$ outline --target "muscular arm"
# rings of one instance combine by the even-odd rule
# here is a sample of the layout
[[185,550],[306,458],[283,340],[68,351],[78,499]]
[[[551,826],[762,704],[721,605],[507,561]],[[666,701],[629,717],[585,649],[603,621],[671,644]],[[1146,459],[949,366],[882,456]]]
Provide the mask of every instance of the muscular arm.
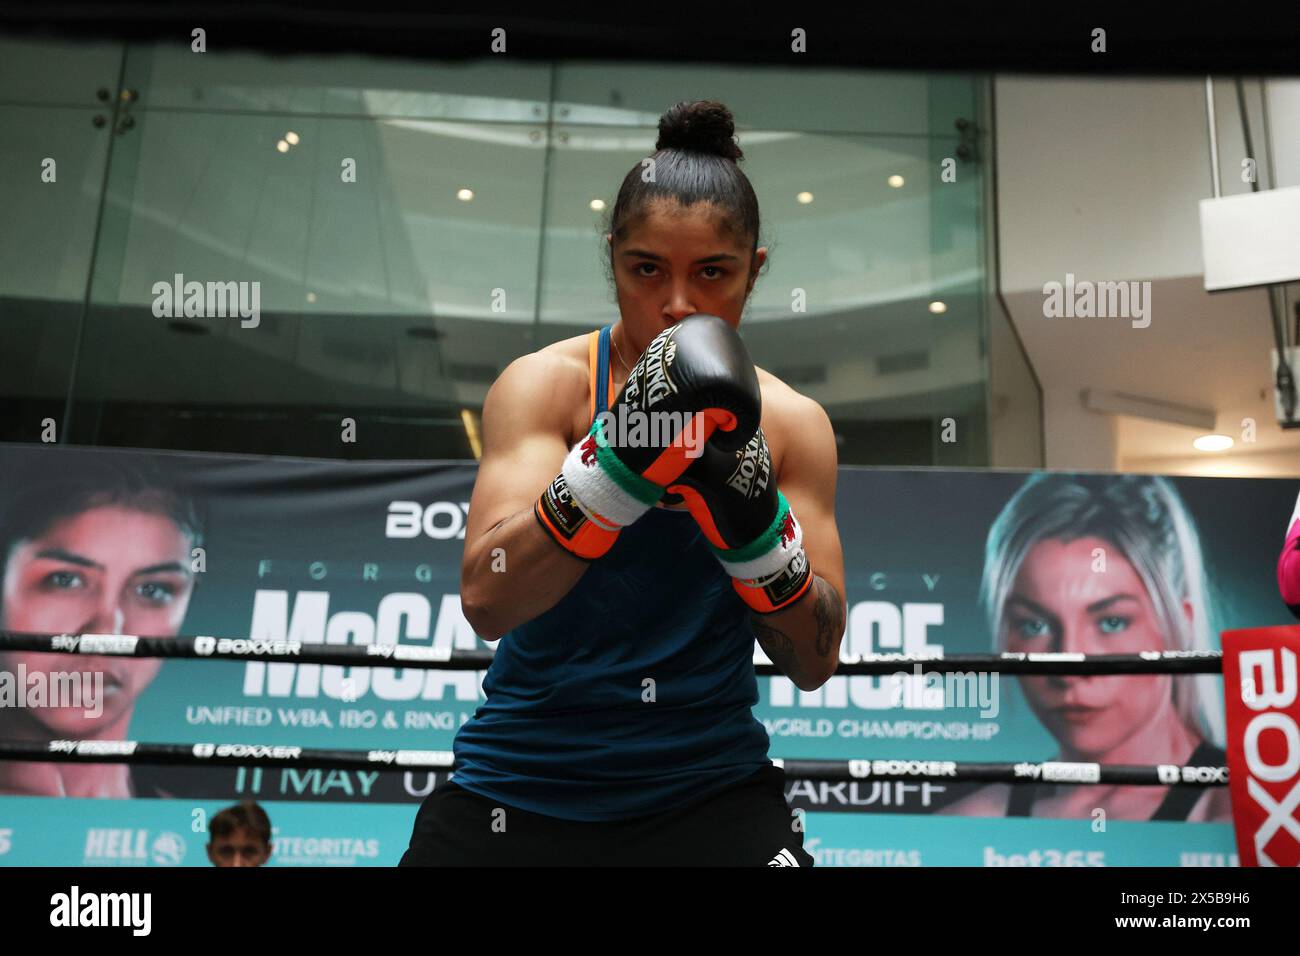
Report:
[[483,451],[470,503],[461,573],[461,601],[466,619],[482,639],[493,642],[511,629],[551,608],[570,590],[590,565],[557,545],[538,524],[532,509],[536,500],[560,470],[568,450],[568,425],[574,403],[586,398],[586,379],[575,367],[548,353],[534,353],[513,361],[493,385],[485,401],[482,420]]
[[789,608],[767,615],[751,613],[750,618],[756,639],[773,663],[802,690],[811,691],[822,685],[836,670],[845,624],[844,575],[842,550],[834,515],[837,457],[833,430],[824,410],[810,399],[802,399],[796,420],[799,425],[789,428],[778,482],[803,530],[803,544],[814,574],[807,592]]

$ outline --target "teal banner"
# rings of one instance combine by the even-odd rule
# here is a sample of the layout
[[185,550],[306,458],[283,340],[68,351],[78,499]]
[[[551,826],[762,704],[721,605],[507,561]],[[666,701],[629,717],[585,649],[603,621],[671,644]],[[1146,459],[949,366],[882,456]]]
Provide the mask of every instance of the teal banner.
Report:
[[[1,446],[2,629],[16,632],[237,638],[262,648],[283,641],[491,651],[464,619],[458,593],[463,537],[476,466],[461,462],[350,462],[19,445]],[[1222,629],[1292,623],[1277,593],[1275,561],[1296,494],[1295,481],[947,470],[844,469],[838,478],[837,517],[845,555],[848,619],[841,660],[868,654],[1131,653],[1217,649]],[[785,677],[760,677],[755,717],[769,731],[771,758],[1224,764],[1222,679],[1218,675],[1059,677],[975,673],[944,678],[836,676],[815,692],[801,692]],[[238,798],[262,801],[276,828],[274,865],[393,865],[402,855],[418,805],[446,772],[247,767],[165,767],[0,761],[0,865],[206,865],[202,822]],[[0,672],[14,679],[77,670],[100,671],[104,688],[98,708],[0,706],[0,739],[287,745],[313,748],[450,750],[456,732],[482,702],[482,672],[231,661],[157,660],[10,651],[0,653]],[[1226,786],[1194,792],[1192,801],[1170,799],[1171,787],[789,779],[786,797],[804,813],[807,847],[821,865],[1236,865]]]

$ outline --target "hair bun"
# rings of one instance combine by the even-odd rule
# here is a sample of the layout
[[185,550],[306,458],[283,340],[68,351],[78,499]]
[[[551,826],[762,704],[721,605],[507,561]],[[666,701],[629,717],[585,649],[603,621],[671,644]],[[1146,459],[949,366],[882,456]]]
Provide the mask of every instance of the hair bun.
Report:
[[659,122],[659,134],[655,150],[673,149],[717,155],[736,161],[743,159],[743,153],[734,140],[735,128],[732,113],[723,104],[713,101],[684,101],[676,104],[664,113]]

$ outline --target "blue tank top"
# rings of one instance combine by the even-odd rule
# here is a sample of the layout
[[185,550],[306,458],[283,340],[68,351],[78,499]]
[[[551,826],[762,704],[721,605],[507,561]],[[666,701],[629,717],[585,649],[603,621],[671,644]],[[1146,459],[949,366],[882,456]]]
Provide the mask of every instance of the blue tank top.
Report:
[[[596,822],[660,813],[737,782],[769,765],[767,732],[751,711],[759,699],[753,663],[754,639],[747,611],[689,512],[654,507],[622,532],[610,552],[590,565],[571,590],[549,610],[503,635],[483,684],[486,700],[460,729],[453,743],[456,785],[509,806],[562,819]],[[607,408],[610,325],[591,333],[592,417]]]

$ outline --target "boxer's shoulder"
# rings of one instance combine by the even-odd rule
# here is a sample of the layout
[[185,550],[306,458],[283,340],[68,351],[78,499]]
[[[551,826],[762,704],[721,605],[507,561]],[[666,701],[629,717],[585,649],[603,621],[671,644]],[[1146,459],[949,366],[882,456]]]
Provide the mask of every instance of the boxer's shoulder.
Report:
[[571,374],[576,373],[584,382],[589,375],[588,352],[588,332],[551,343],[523,357],[528,358],[533,357],[537,363],[548,363]]
[[537,363],[540,368],[549,369],[552,375],[548,387],[551,391],[549,399],[564,409],[567,443],[572,445],[586,434],[591,424],[590,412],[591,378],[589,347],[590,333],[583,333],[550,344],[531,354],[538,356]]
[[550,423],[566,432],[572,432],[575,411],[585,412],[588,398],[589,376],[584,353],[580,359],[573,344],[586,337],[580,336],[573,339],[562,340],[516,358],[507,365],[491,388],[485,403],[485,417],[490,409],[512,416],[526,410],[535,418],[537,412],[543,412]]
[[774,375],[755,365],[758,375],[763,405],[761,424],[773,453],[774,459],[779,458],[779,450],[787,446],[790,436],[830,425],[827,413],[817,401],[797,391]]

